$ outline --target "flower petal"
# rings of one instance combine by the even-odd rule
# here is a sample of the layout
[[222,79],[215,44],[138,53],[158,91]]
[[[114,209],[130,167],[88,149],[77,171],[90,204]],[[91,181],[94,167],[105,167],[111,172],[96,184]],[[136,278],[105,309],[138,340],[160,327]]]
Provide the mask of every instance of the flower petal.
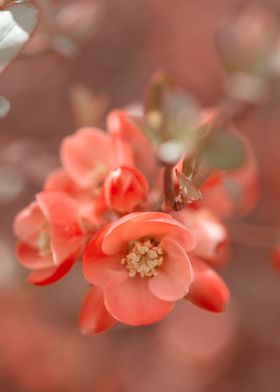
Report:
[[167,236],[176,240],[187,252],[195,246],[196,240],[190,231],[180,223],[167,214],[156,212],[144,212],[142,213],[136,213],[128,214],[111,225],[106,234],[102,246],[102,250],[107,254],[113,254],[125,249],[129,241],[139,239],[143,237],[152,237],[160,241],[163,237]]
[[192,302],[196,305],[204,309],[214,312],[223,312],[227,303],[228,303],[230,295],[229,290],[225,283],[219,275],[205,263],[199,259],[191,255],[191,263],[193,267],[194,273],[194,280],[190,288],[190,290],[186,298]]
[[28,245],[36,247],[37,246],[38,236],[40,231],[46,222],[46,219],[37,203],[35,201],[28,205],[28,206],[18,213],[15,219],[14,224],[14,231],[17,237],[22,241],[28,244]]
[[147,195],[148,191],[148,184],[146,179],[140,171],[132,167],[122,166],[116,169],[109,174],[106,179],[104,185],[104,194],[106,202],[109,208],[116,211],[120,213],[126,213],[131,212],[144,201]]
[[138,277],[132,278],[128,277],[127,270],[116,274],[106,285],[104,289],[104,300],[106,308],[113,317],[123,323],[134,326],[151,324],[159,321],[165,317],[171,310],[173,306],[173,302],[164,301],[158,298],[151,293],[148,287],[148,283],[147,279]]
[[212,211],[202,208],[197,210],[186,208],[177,213],[173,213],[172,216],[177,219],[189,229],[193,233],[197,240],[196,248],[193,250],[194,254],[206,260],[215,266],[219,265],[226,261],[225,255],[226,256],[228,246],[228,234],[226,228],[222,222]]
[[84,188],[79,187],[72,179],[64,169],[57,169],[52,172],[46,179],[44,189],[50,191],[63,191],[68,194],[71,195],[75,196],[77,193],[86,191],[84,189]]
[[106,133],[99,129],[93,128],[82,128],[75,133],[74,135],[66,137],[61,144],[61,159],[65,168],[74,181],[82,187],[90,187],[94,185],[94,179],[92,174],[94,170],[99,168],[102,166],[104,170],[108,170],[113,167],[115,160],[114,146],[110,137]]
[[71,256],[57,267],[48,268],[44,269],[36,270],[30,273],[28,277],[29,284],[30,283],[31,283],[35,285],[47,285],[53,283],[57,281],[66,275],[72,267],[75,262],[77,258],[77,254]]
[[185,251],[177,242],[172,239],[165,237],[161,242],[159,246],[164,249],[164,260],[162,265],[157,270],[157,275],[149,279],[148,278],[149,288],[152,293],[161,299],[168,301],[174,301],[184,297],[188,292],[193,279],[192,268],[188,257]]
[[88,335],[95,335],[104,331],[108,329],[117,323],[117,322],[108,312],[104,305],[103,292],[102,288],[96,287],[92,287],[88,292],[83,302],[81,309],[79,321],[80,321],[80,329],[83,334]]
[[75,253],[82,248],[84,241],[84,231],[81,225],[77,205],[72,198],[62,192],[45,192],[47,191],[37,194],[36,198],[49,224],[49,228],[51,236],[51,247],[55,264],[58,264],[62,262],[72,254]]
[[107,229],[107,225],[97,232],[89,243],[86,247],[83,256],[83,272],[86,279],[92,284],[99,286],[103,286],[111,277],[113,272],[120,270],[124,268],[120,263],[122,256],[117,254],[118,255],[108,256],[104,254],[101,248],[102,242]]
[[32,269],[43,269],[47,268],[52,267],[54,266],[52,256],[51,254],[47,256],[41,256],[38,250],[31,247],[27,244],[23,242],[20,242],[17,246],[16,250],[17,256],[19,263],[27,268]]
[[118,110],[114,110],[109,114],[107,119],[108,127],[109,132],[113,135],[117,135],[127,142],[131,148],[133,152],[136,167],[142,171],[151,184],[153,184],[158,173],[159,168],[155,158],[155,155],[151,144],[140,129],[135,125],[131,117],[126,113],[122,111]]

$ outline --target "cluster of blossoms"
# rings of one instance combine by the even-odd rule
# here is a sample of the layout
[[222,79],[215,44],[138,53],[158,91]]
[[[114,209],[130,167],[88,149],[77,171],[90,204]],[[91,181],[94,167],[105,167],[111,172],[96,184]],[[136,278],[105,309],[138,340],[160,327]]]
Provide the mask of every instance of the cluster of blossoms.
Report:
[[[167,207],[164,196],[164,168],[157,158],[155,149],[130,115],[126,112],[115,110],[107,116],[107,133],[97,128],[82,128],[62,141],[60,153],[62,167],[49,175],[45,183],[43,191],[36,195],[35,200],[18,214],[15,220],[14,229],[19,241],[17,248],[18,259],[21,264],[31,270],[28,279],[30,283],[37,285],[50,284],[64,277],[76,262],[82,259],[83,273],[90,286],[81,308],[80,318],[81,332],[92,335],[104,331],[119,322],[133,326],[146,325],[160,321],[170,312],[177,300],[186,299],[198,306],[214,312],[222,312],[229,299],[229,291],[225,283],[215,270],[225,262],[228,251],[228,233],[221,219],[230,215],[247,211],[254,203],[256,196],[256,165],[249,148],[246,162],[242,167],[231,172],[215,170],[200,187],[202,199],[184,206],[178,212]],[[174,179],[174,187],[179,186]]]

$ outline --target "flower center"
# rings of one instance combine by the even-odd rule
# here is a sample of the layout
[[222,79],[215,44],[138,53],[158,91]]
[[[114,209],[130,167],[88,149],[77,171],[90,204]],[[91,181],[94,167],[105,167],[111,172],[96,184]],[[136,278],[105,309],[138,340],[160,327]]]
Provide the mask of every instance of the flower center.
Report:
[[50,239],[50,234],[49,230],[45,229],[44,229],[40,232],[37,243],[38,244],[39,252],[40,256],[47,256],[50,252],[51,248],[50,247],[51,237]]
[[162,248],[158,246],[158,244],[155,240],[151,239],[144,239],[131,242],[129,247],[129,251],[126,255],[121,261],[121,264],[125,265],[128,270],[129,277],[134,277],[138,274],[142,277],[151,277],[157,275],[156,268],[162,265],[164,257],[163,258],[164,252]]

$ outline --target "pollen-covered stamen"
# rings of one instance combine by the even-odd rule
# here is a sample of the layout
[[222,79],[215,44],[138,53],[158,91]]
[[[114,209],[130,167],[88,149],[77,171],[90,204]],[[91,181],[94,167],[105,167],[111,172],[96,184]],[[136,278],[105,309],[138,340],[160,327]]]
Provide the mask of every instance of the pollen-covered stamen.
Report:
[[121,261],[121,264],[125,265],[128,270],[129,277],[134,277],[138,274],[142,277],[151,277],[157,275],[156,267],[157,268],[162,265],[164,252],[162,248],[158,246],[156,241],[152,239],[146,239],[142,240],[133,241],[130,245],[129,251],[126,255]]
[[50,253],[51,249],[51,241],[49,229],[45,228],[43,229],[42,229],[39,235],[37,243],[39,250],[39,254],[44,257],[45,256],[46,256]]

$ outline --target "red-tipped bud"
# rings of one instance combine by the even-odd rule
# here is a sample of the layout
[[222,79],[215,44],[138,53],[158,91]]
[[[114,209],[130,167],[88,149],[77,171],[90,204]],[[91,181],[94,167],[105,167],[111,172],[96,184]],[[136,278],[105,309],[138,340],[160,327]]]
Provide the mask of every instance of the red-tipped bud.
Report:
[[104,186],[104,190],[105,198],[108,208],[122,214],[131,212],[141,205],[146,198],[148,191],[148,184],[146,179],[140,171],[134,168],[126,167],[119,167],[111,172],[107,177]]

